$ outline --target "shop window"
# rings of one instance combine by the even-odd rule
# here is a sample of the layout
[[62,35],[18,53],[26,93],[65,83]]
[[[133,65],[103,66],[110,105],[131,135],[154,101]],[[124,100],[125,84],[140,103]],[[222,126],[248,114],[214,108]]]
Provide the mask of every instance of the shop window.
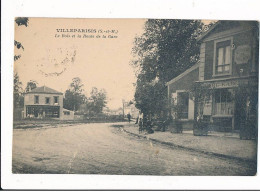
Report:
[[39,104],[39,96],[34,96],[34,104]]
[[232,98],[232,91],[229,89],[219,89],[221,90],[216,90],[214,95],[215,97],[214,110],[214,114],[217,115],[233,115],[233,110],[234,110]]
[[189,93],[185,92],[178,92],[177,97],[177,104],[179,109],[178,112],[178,118],[183,119],[188,119],[188,113],[189,97]]
[[230,74],[231,72],[231,56],[232,58],[231,51],[231,40],[228,40],[224,41],[215,43],[215,55],[214,70],[214,74],[217,75],[223,75]]
[[49,107],[45,109],[46,115],[46,117],[51,118],[59,118],[59,108],[57,107]]
[[51,98],[47,97],[45,99],[45,104],[50,104],[50,99]]
[[64,115],[70,115],[70,112],[68,111],[64,111]]
[[58,96],[54,96],[54,104],[58,104]]

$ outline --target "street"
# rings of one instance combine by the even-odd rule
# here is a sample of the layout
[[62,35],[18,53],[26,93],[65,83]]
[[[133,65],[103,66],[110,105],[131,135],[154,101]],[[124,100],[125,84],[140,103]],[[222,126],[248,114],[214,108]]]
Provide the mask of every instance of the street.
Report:
[[44,129],[44,128],[22,130],[16,129],[13,132],[13,173],[44,174],[99,174],[122,175],[253,175],[254,168],[252,164],[236,160],[220,158],[210,155],[195,153],[179,149],[175,149],[127,134],[120,129],[120,123],[113,124],[111,123],[98,123],[94,124],[83,124],[54,127]]

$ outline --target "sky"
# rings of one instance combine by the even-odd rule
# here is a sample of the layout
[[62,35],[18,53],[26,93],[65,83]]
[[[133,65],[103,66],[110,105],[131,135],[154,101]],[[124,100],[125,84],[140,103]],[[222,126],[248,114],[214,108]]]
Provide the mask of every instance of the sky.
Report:
[[[133,99],[135,90],[134,84],[136,80],[134,69],[130,64],[132,57],[131,51],[134,45],[134,38],[144,32],[144,27],[145,19],[85,19],[53,18],[29,18],[29,23],[28,27],[15,25],[15,40],[22,43],[24,50],[15,48],[15,55],[21,55],[20,59],[14,62],[14,71],[18,73],[20,80],[23,84],[24,89],[28,81],[33,80],[37,81],[39,86],[46,86],[64,93],[68,89],[73,78],[79,77],[84,85],[84,94],[88,97],[93,86],[95,87],[106,90],[108,99],[108,108],[115,109],[122,107],[122,100],[129,101]],[[202,20],[206,24],[211,21]]]
[[[15,55],[21,55],[20,59],[14,62],[14,71],[18,73],[20,80],[23,84],[24,89],[28,81],[33,80],[37,81],[39,86],[44,85],[64,93],[68,88],[74,77],[79,77],[84,85],[85,93],[88,97],[92,87],[107,90],[108,102],[107,106],[111,109],[116,109],[122,106],[122,99],[126,100],[130,100],[134,98],[134,88],[133,84],[136,80],[133,67],[129,65],[132,58],[131,51],[135,36],[140,35],[143,31],[144,19],[77,19],[29,18],[29,23],[28,27],[15,25],[15,40],[22,43],[24,50],[15,48]],[[73,29],[73,32],[62,32],[56,29],[69,29]],[[78,29],[76,33],[74,29]],[[84,29],[85,31],[79,29]]]

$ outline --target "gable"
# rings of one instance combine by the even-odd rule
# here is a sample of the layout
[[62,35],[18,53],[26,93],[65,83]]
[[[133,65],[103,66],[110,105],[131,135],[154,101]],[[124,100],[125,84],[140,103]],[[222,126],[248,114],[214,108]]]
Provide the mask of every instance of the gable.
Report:
[[199,42],[203,42],[212,40],[216,39],[221,38],[239,33],[252,29],[252,27],[258,22],[252,21],[219,21],[211,27],[208,31],[201,35],[198,39]]

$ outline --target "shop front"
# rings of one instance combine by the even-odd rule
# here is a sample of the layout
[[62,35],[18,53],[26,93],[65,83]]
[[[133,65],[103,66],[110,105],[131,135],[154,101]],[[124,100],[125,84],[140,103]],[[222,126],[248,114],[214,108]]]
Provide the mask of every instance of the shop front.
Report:
[[201,116],[203,120],[209,124],[211,130],[217,131],[228,132],[241,132],[246,131],[250,133],[255,134],[257,127],[257,110],[258,102],[257,83],[256,77],[246,77],[242,78],[230,78],[197,82],[200,86],[204,88],[203,90],[197,90],[206,93],[205,95],[196,95],[202,97],[203,96],[205,98],[197,99],[198,105],[198,109],[203,111],[196,111],[196,117]]
[[27,105],[26,108],[26,113],[27,117],[32,118],[59,118],[60,116],[60,108],[59,106],[55,106],[37,105]]

